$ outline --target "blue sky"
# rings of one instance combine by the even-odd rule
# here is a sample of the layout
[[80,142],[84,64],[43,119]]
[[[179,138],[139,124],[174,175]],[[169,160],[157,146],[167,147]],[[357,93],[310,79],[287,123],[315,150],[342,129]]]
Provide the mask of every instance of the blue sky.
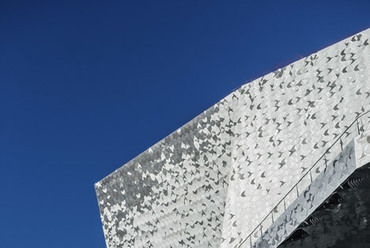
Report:
[[242,84],[370,27],[370,0],[335,1],[120,1],[8,1],[0,0],[0,127],[1,205],[0,246],[9,248],[28,247],[82,247],[97,248],[105,245],[94,188],[95,183],[212,105]]

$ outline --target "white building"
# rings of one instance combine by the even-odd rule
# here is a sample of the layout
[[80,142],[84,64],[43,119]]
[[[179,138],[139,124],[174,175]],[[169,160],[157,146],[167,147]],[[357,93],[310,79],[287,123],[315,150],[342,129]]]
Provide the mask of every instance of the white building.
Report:
[[370,145],[365,132],[370,129],[370,57],[370,28],[362,32],[244,85],[192,120],[96,184],[96,189],[107,247],[158,247],[162,248],[187,247],[249,247],[253,245],[260,247],[276,247],[282,242],[358,168],[370,161]]

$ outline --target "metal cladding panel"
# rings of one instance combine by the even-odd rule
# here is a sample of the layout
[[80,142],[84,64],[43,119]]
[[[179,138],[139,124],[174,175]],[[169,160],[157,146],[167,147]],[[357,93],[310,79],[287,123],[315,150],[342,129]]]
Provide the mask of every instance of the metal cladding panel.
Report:
[[[354,148],[354,142],[352,141],[344,148],[342,152],[327,165],[320,168],[321,173],[316,178],[304,191],[268,229],[257,241],[254,246],[256,248],[276,247],[293,233],[295,230],[304,221],[342,184],[356,169],[355,153]],[[247,243],[240,247],[249,247],[249,243]]]
[[[245,85],[225,98],[203,113],[96,184],[96,189],[107,247],[238,247],[251,232],[314,163],[335,141],[360,114],[370,109],[370,53],[369,44],[370,28],[340,42]],[[347,145],[354,136],[356,128],[348,130],[343,141]],[[340,151],[335,147],[327,159],[332,160]],[[361,123],[361,129],[368,129],[369,121]]]
[[[283,213],[275,222],[270,225],[254,244],[254,248],[276,247],[289,237],[308,217],[330,197],[333,193],[337,191],[339,186],[345,182],[352,174],[356,169],[370,162],[370,131],[365,131],[356,137],[328,164],[323,163],[316,166],[314,171],[319,173],[315,180],[305,189]],[[331,247],[333,240],[323,238],[320,247]],[[249,243],[245,242],[241,247],[250,247]],[[332,212],[337,213],[339,206]],[[363,203],[356,202],[359,206]],[[343,233],[348,230],[342,230]],[[322,244],[327,242],[327,245]],[[368,118],[370,115],[366,115]],[[311,225],[313,223],[309,221]]]
[[223,100],[199,116],[104,179],[96,184],[96,188],[107,245],[109,247],[216,247],[220,244],[223,217],[231,159],[230,146],[230,137],[231,127],[226,107],[227,100]]
[[370,163],[370,128],[366,130],[368,131],[363,132],[362,135],[359,136],[355,138],[356,162],[356,165],[358,168],[366,164]]

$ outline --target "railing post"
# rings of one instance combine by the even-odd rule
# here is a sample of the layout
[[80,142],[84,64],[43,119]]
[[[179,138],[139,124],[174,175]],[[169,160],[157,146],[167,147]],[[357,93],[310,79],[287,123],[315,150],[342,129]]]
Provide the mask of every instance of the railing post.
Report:
[[285,197],[283,198],[284,206],[284,211],[286,211],[286,206]]
[[297,197],[299,197],[298,184],[296,185]]
[[360,134],[360,130],[359,126],[358,119],[356,121],[357,125],[357,129],[359,135]]
[[271,212],[272,219],[272,223],[274,223],[273,212]]
[[310,168],[310,178],[311,184],[313,181],[312,176],[312,172]]
[[250,235],[250,248],[252,248],[252,235]]
[[343,143],[341,137],[340,140],[341,151],[343,151]]

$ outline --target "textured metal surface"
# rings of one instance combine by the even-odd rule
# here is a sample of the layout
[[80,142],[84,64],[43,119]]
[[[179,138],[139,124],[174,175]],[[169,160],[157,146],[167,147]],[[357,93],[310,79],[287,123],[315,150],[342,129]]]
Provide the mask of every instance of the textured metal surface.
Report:
[[[323,164],[318,168],[321,172],[320,174],[309,186],[287,209],[258,240],[253,247],[263,248],[276,247],[282,242],[306,219],[312,214],[314,210],[322,204],[356,169],[356,164],[354,142],[350,142],[338,156],[329,164]],[[245,247],[250,247],[246,245]]]
[[228,115],[223,109],[223,103],[220,103],[136,158],[100,182],[96,186],[104,229],[108,247],[198,247],[217,247],[221,238],[221,228],[224,209],[230,159],[230,143],[227,132],[230,132],[229,119],[222,117]]
[[[360,167],[370,162],[370,128],[369,131],[367,131],[363,133],[359,136],[355,138],[356,162],[357,167]],[[368,120],[367,121],[369,124],[370,122],[369,120]]]
[[[361,33],[340,42],[245,85],[125,165],[96,184],[96,189],[107,247],[237,247],[273,208],[281,198],[302,176],[305,172],[347,128],[353,120],[370,107],[369,29]],[[345,147],[354,136],[357,130],[351,130],[346,139],[342,140]],[[327,159],[331,161],[341,150],[337,147]],[[365,128],[369,125],[366,121],[360,124]],[[293,197],[288,204],[292,203],[297,197]]]
[[295,231],[289,238],[279,245],[279,248],[310,248],[314,247],[323,248],[370,248],[370,163],[357,169],[349,178],[326,199],[324,203],[317,208]]
[[[327,167],[331,161],[327,157],[332,157],[333,151],[339,151],[343,152],[344,142],[342,142],[352,138],[357,134],[359,136],[355,138],[354,144],[357,148],[356,150],[357,154],[356,158],[363,157],[362,162],[369,159],[369,157],[364,156],[364,151],[367,147],[367,133],[364,131],[365,123],[369,124],[368,120],[370,116],[370,111],[367,111],[356,118],[334,142],[314,164],[306,170],[305,174],[297,182],[275,205],[273,209],[265,217],[242,242],[239,247],[246,247],[249,240],[249,246],[251,247],[255,240],[262,235],[267,228],[271,229],[271,225],[276,227],[276,217],[282,215],[280,214],[286,215],[286,207],[300,194],[304,194],[307,187],[312,184],[313,180],[323,173],[323,166]],[[324,180],[322,187],[324,191],[331,187],[326,186]],[[336,163],[331,163],[332,165],[336,165]],[[337,161],[337,158],[333,159]],[[359,167],[359,164],[355,165]]]

